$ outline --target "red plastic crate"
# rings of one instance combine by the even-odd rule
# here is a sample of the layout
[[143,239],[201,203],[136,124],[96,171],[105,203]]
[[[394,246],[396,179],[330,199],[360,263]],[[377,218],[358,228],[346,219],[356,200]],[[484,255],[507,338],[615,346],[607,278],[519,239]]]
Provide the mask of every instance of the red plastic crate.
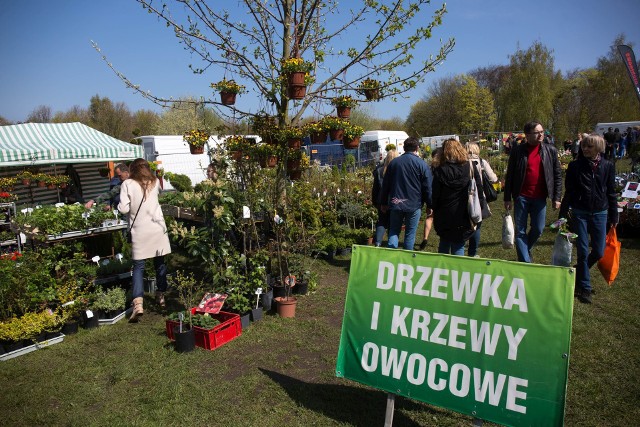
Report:
[[[199,327],[193,326],[196,346],[209,350],[217,348],[241,335],[242,331],[240,315],[221,311],[217,314],[210,315],[222,323],[210,330],[203,329]],[[174,341],[173,328],[179,325],[179,322],[168,320],[166,322],[166,332],[169,339]]]

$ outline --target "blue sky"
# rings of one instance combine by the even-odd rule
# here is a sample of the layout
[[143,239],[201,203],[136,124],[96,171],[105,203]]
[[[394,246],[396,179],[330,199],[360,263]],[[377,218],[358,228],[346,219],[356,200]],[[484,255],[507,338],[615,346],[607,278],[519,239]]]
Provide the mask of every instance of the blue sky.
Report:
[[[132,112],[141,109],[161,110],[157,106],[129,90],[106,65],[91,45],[90,40],[97,42],[114,66],[143,88],[158,96],[173,97],[210,95],[209,83],[218,80],[219,73],[200,76],[192,74],[186,66],[194,60],[177,42],[171,31],[132,0],[0,0],[0,115],[11,121],[22,121],[38,105],[48,105],[54,111],[65,111],[75,105],[86,108],[92,95],[96,94],[127,105]],[[519,47],[525,49],[538,40],[554,52],[556,69],[564,71],[594,66],[598,58],[605,55],[616,35],[624,32],[628,41],[634,44],[636,58],[640,57],[640,25],[631,23],[640,13],[640,5],[637,0],[539,0],[534,2],[525,0],[453,0],[448,3],[443,25],[435,31],[435,39],[456,37],[456,47],[447,60],[405,99],[395,103],[388,101],[373,104],[373,113],[381,118],[406,117],[412,104],[420,99],[434,80],[447,76],[464,73],[481,66],[508,64],[509,56]],[[436,53],[436,45],[426,53]],[[432,2],[433,10],[442,3]],[[236,3],[219,1],[226,6]]]

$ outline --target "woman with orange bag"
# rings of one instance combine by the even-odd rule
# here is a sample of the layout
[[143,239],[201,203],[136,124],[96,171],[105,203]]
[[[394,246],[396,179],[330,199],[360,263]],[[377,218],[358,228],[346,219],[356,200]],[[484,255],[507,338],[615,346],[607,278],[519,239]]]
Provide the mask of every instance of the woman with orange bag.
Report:
[[[605,140],[600,136],[592,133],[581,140],[581,152],[576,159],[569,164],[566,175],[566,190],[562,203],[559,216],[566,218],[570,207],[572,214],[572,231],[578,235],[576,243],[577,256],[575,294],[581,303],[592,303],[592,289],[590,281],[590,269],[603,255],[605,247],[605,239],[608,229],[617,225],[618,217],[615,183],[615,168],[613,163],[605,159],[602,155],[605,150]],[[591,250],[589,250],[589,238],[591,238]]]

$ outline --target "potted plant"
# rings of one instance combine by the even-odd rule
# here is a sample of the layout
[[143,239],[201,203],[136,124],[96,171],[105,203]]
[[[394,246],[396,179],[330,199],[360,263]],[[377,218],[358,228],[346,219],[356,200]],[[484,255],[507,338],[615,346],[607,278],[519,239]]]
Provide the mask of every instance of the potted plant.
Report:
[[204,145],[209,141],[210,135],[208,131],[200,129],[193,129],[188,131],[183,134],[183,139],[189,146],[191,154],[204,154]]
[[260,164],[261,168],[272,168],[276,167],[278,160],[278,149],[274,146],[266,144],[261,144],[263,145],[257,146],[255,151],[258,157]]
[[28,170],[25,170],[17,174],[17,178],[21,181],[22,185],[29,186],[31,185],[31,182],[35,181],[35,174]]
[[288,58],[281,61],[281,75],[287,79],[287,88],[289,98],[296,100],[303,99],[306,94],[306,86],[312,81],[312,77],[309,74],[312,68],[312,64],[303,60],[302,58]]
[[350,123],[344,127],[343,140],[343,144],[344,148],[351,149],[357,148],[360,142],[360,138],[364,133],[364,128]]
[[15,186],[18,181],[18,177],[3,177],[1,178],[0,179],[0,190],[3,191],[13,191],[14,186]]
[[321,121],[313,121],[304,125],[305,133],[309,134],[312,144],[321,144],[326,142],[327,134],[328,129],[325,123]]
[[300,180],[303,170],[308,168],[310,164],[309,158],[302,150],[294,149],[289,149],[287,156],[287,171],[289,178],[293,181]]
[[225,147],[228,153],[230,153],[232,160],[238,161],[242,159],[243,155],[248,154],[249,143],[244,136],[240,135],[234,135],[226,137],[225,142]]
[[304,134],[304,129],[300,127],[288,125],[283,126],[278,129],[276,139],[282,142],[286,142],[288,147],[292,149],[300,149],[302,142],[302,138]]
[[178,293],[179,300],[188,313],[188,325],[183,325],[181,321],[179,326],[175,327],[173,331],[173,335],[175,339],[175,347],[177,352],[187,352],[192,351],[195,347],[195,339],[194,332],[191,327],[192,323],[193,308],[198,304],[200,294],[203,288],[203,284],[194,277],[193,273],[184,273],[178,270],[174,275],[170,277],[171,285]]
[[380,100],[380,82],[374,79],[368,78],[363,80],[358,91],[365,96],[367,100]]
[[322,121],[328,130],[331,141],[342,140],[344,132],[343,133],[344,128],[350,124],[348,120],[335,116],[327,116],[322,119]]
[[96,310],[102,313],[102,318],[107,319],[114,319],[125,310],[126,304],[126,295],[125,290],[119,287],[113,287],[105,291],[101,290],[97,292],[91,307]]
[[331,101],[332,104],[336,106],[337,112],[337,116],[341,118],[345,118],[345,119],[350,117],[351,109],[357,105],[358,101],[348,95],[344,95],[333,98]]
[[234,80],[226,80],[226,78],[222,78],[224,79],[216,83],[211,83],[211,88],[218,91],[221,97],[221,103],[224,105],[234,105],[236,100],[236,94],[244,92],[245,87],[236,83]]
[[278,125],[276,117],[267,114],[267,113],[262,112],[257,114],[249,119],[249,122],[252,132],[260,136],[266,144],[272,144],[276,141],[273,137]]

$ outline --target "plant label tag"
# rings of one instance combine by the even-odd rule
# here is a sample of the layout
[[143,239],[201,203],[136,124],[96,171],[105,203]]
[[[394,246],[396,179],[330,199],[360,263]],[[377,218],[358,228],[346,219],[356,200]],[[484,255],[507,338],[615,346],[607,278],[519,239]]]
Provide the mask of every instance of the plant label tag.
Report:
[[90,310],[86,310],[86,315],[87,319],[89,319],[93,317],[94,315],[92,311]]
[[258,295],[262,294],[262,288],[260,287],[256,289],[255,294]]
[[250,208],[247,206],[243,206],[243,218],[245,219],[249,219],[251,216]]

